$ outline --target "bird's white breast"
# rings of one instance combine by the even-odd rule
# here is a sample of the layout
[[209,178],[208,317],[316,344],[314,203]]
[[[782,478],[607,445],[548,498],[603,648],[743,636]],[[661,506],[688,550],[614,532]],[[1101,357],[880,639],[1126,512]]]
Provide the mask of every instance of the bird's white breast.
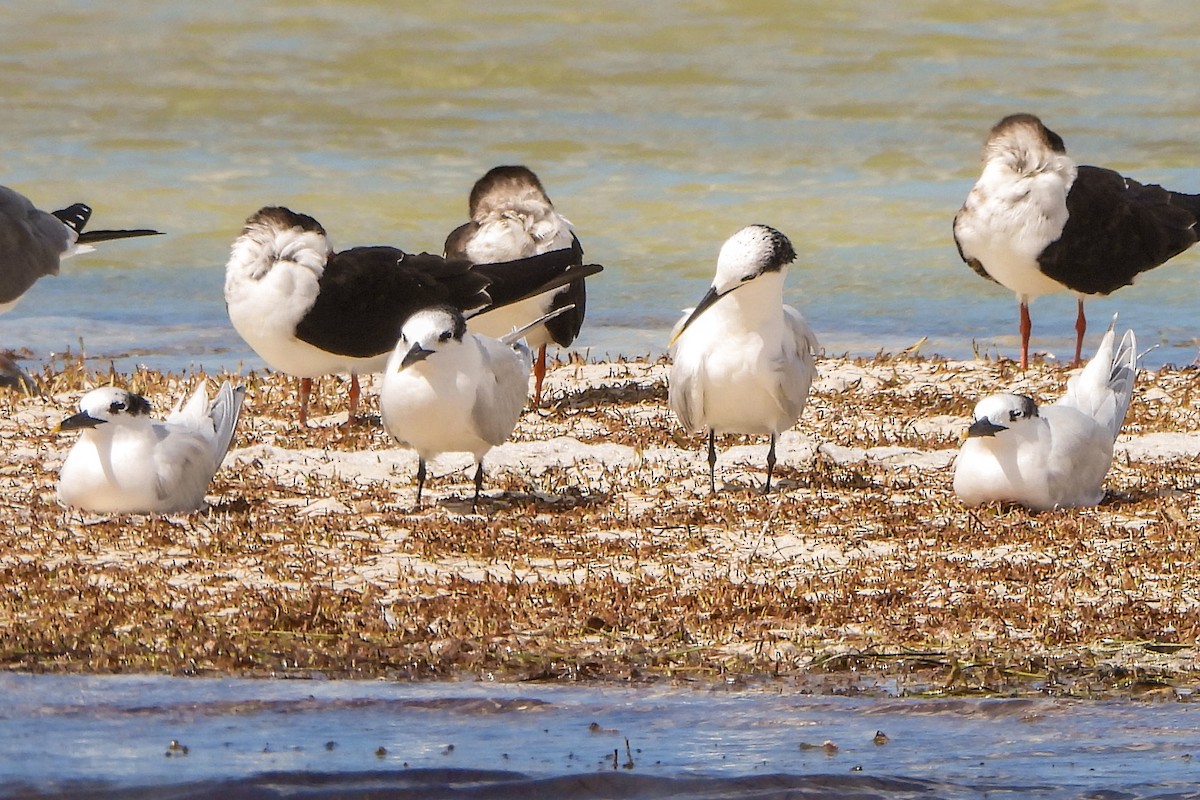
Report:
[[1044,249],[1060,237],[1067,220],[1066,197],[1070,187],[1070,178],[1054,170],[1027,175],[1018,174],[1003,163],[991,162],[985,168],[980,178],[971,191],[956,223],[955,234],[964,255],[980,262],[989,275],[1025,301],[1037,296],[1064,290],[1064,286],[1041,273],[1037,260]]

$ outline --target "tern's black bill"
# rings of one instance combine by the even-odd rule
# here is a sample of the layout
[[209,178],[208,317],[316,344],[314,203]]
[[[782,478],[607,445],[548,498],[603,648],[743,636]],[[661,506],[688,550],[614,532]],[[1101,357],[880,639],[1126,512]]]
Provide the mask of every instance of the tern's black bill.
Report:
[[414,344],[405,355],[401,363],[401,369],[407,368],[414,364],[427,358],[436,351],[423,348],[420,344]]
[[669,346],[673,346],[675,342],[692,323],[695,320],[706,310],[716,303],[723,295],[717,292],[716,287],[710,287],[708,291],[696,306],[675,335],[671,339]]
[[995,424],[987,417],[983,417],[972,424],[967,430],[967,437],[995,436],[997,432],[1008,429],[1004,426]]
[[63,420],[55,427],[54,431],[65,431],[95,428],[106,421],[93,417],[84,410],[74,415]]

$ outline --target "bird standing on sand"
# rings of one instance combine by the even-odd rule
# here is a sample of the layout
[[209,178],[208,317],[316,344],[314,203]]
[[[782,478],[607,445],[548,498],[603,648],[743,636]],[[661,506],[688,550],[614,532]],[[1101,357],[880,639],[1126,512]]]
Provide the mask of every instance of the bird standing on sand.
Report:
[[[471,452],[476,462],[474,504],[478,503],[483,477],[483,459],[488,451],[509,439],[527,399],[531,362],[530,349],[520,340],[526,333],[548,320],[545,316],[498,339],[468,332],[463,314],[451,305],[439,305],[416,312],[404,323],[402,334],[385,368],[380,399],[383,425],[397,440],[414,448],[418,454],[416,506],[420,506],[428,459],[445,452]],[[569,307],[551,313],[568,313]]]
[[975,271],[1015,292],[1020,306],[1021,369],[1027,368],[1031,323],[1027,304],[1039,295],[1068,290],[1077,294],[1075,365],[1079,365],[1086,322],[1083,304],[1086,295],[1106,295],[1133,282],[1137,275],[1158,266],[1192,246],[1199,236],[1200,195],[1179,194],[1155,185],[1144,185],[1110,170],[1092,166],[1077,166],[1067,154],[1062,139],[1031,114],[1015,114],[1002,119],[990,132],[982,150],[983,171],[954,220],[954,236],[961,257]]
[[184,405],[182,399],[163,423],[150,418],[150,403],[140,395],[114,387],[102,387],[85,394],[79,403],[80,412],[60,422],[56,431],[83,431],[62,464],[57,495],[63,504],[90,512],[125,513],[183,513],[203,508],[206,489],[229,448],[245,394],[244,387],[233,388],[226,381],[210,405],[202,384]]
[[[574,255],[574,263],[583,264],[583,249],[568,220],[556,211],[537,176],[525,166],[498,166],[489,171],[475,183],[469,198],[469,212],[471,220],[453,231],[445,242],[446,257],[465,258],[476,263],[504,262],[557,250],[570,250]],[[529,331],[528,346],[538,351],[534,364],[535,404],[540,404],[546,368],[546,347],[550,341],[567,348],[578,336],[584,320],[586,304],[585,282],[582,278],[557,289],[473,318],[467,323],[470,330],[498,338],[527,321],[570,304],[573,310]]]
[[1012,394],[996,394],[983,399],[975,406],[973,422],[956,459],[953,484],[956,495],[968,506],[997,501],[1014,502],[1036,510],[1097,505],[1104,497],[1103,482],[1112,462],[1113,448],[1128,408],[1136,376],[1136,337],[1128,330],[1114,354],[1114,329],[1110,326],[1091,362],[1069,380],[1064,395],[1053,404],[1039,407],[1031,397]]
[[350,416],[356,415],[359,392],[357,375],[381,370],[398,339],[403,322],[415,311],[435,303],[447,303],[465,312],[510,304],[602,270],[601,265],[578,265],[570,251],[553,252],[506,264],[479,264],[422,253],[413,255],[393,247],[358,247],[335,253],[323,227],[313,218],[282,207],[266,207],[251,216],[234,244],[226,269],[225,298],[231,322],[243,339],[274,369],[300,378],[300,424],[307,425],[307,406],[313,377],[337,373],[351,374]]
[[765,225],[752,225],[737,232],[725,242],[719,253],[714,281],[700,303],[676,324],[670,342],[669,405],[687,431],[708,431],[708,462],[710,469],[710,489],[715,492],[715,433],[769,434],[770,438],[765,491],[769,491],[774,466],[776,437],[798,421],[815,375],[816,337],[797,310],[783,303],[782,293],[788,265],[797,257],[786,235]]

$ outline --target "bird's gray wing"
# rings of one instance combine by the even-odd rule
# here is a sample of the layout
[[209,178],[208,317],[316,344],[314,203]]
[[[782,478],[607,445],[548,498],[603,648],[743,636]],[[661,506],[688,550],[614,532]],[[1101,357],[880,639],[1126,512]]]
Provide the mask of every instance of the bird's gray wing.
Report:
[[155,490],[164,511],[190,511],[199,509],[203,504],[204,495],[215,470],[213,464],[210,435],[176,423],[155,424],[155,433],[159,437],[154,450]]
[[228,382],[223,382],[209,409],[209,417],[211,418],[214,432],[213,450],[214,468],[219,467],[230,446],[246,394],[245,386],[232,387]]
[[531,367],[531,360],[528,348],[521,344],[510,347],[488,337],[475,337],[482,355],[482,364],[471,420],[479,436],[493,445],[499,445],[508,439],[525,404],[529,391],[528,384]]
[[785,330],[780,367],[781,380],[779,402],[789,417],[794,420],[798,419],[806,403],[812,382],[816,376],[815,359],[819,346],[816,336],[798,311],[790,306],[784,306]]
[[702,358],[679,358],[680,353],[677,346],[672,353],[674,359],[669,372],[668,381],[668,403],[672,411],[685,429],[690,432],[699,432],[705,428],[703,388],[705,384],[706,361]]
[[38,209],[22,194],[0,185],[0,304],[16,301],[38,278],[59,273],[60,256],[71,247],[73,233],[59,220],[51,214]]

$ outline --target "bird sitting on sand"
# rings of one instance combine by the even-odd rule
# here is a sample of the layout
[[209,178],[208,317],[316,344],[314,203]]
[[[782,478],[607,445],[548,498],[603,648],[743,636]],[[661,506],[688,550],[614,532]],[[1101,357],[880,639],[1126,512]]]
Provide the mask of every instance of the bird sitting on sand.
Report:
[[182,399],[163,423],[150,418],[150,403],[140,395],[114,387],[102,387],[85,394],[79,403],[80,412],[61,421],[55,431],[83,431],[63,463],[58,484],[58,498],[64,505],[95,513],[180,513],[200,510],[209,484],[229,448],[245,394],[244,387],[233,387],[226,381],[210,405],[202,384],[184,405]]
[[1064,395],[1051,405],[1039,407],[1031,397],[1013,394],[993,394],[978,403],[955,464],[953,490],[965,504],[972,506],[995,501],[1009,501],[1036,510],[1097,505],[1104,497],[1103,482],[1112,462],[1114,444],[1128,409],[1136,375],[1136,337],[1128,330],[1114,353],[1114,329],[1110,326],[1092,360],[1082,371],[1069,379]]
[[670,341],[669,406],[686,429],[695,432],[708,431],[708,462],[710,469],[710,489],[715,492],[715,433],[770,435],[765,492],[769,492],[775,461],[776,436],[798,422],[815,375],[816,337],[796,308],[783,304],[782,292],[788,266],[797,256],[787,236],[766,225],[752,225],[737,232],[725,242],[719,253],[714,281],[702,300],[675,325]]
[[1200,236],[1200,195],[1175,193],[1156,185],[1144,185],[1111,170],[1093,166],[1077,166],[1066,152],[1062,138],[1031,114],[1015,114],[1002,119],[990,132],[982,150],[983,171],[954,220],[954,236],[961,258],[979,274],[1015,292],[1020,309],[1021,369],[1027,369],[1031,326],[1028,304],[1036,296],[1070,289],[1077,295],[1075,366],[1079,366],[1086,324],[1084,297],[1107,294],[1132,283],[1139,274],[1158,266],[1191,247]]
[[[446,257],[467,259],[475,263],[505,262],[556,250],[570,250],[576,264],[583,264],[583,249],[568,220],[556,211],[536,174],[524,166],[499,166],[490,170],[475,183],[469,197],[470,221],[455,229],[445,241]],[[530,331],[527,338],[530,348],[538,350],[534,365],[535,405],[540,404],[546,368],[546,347],[550,341],[567,348],[578,336],[585,317],[586,293],[584,279],[579,279],[557,289],[472,318],[467,325],[471,331],[498,337],[529,320],[568,305],[574,309]]]
[[417,311],[405,322],[400,338],[385,367],[380,402],[384,427],[399,441],[413,447],[418,453],[416,506],[420,507],[428,459],[445,452],[470,452],[476,461],[474,507],[478,503],[483,481],[483,458],[492,448],[505,442],[513,431],[528,396],[528,382],[531,370],[531,352],[521,340],[533,328],[545,323],[554,314],[568,313],[571,307],[560,308],[498,339],[468,332],[464,315],[454,306],[440,305]]
[[356,415],[359,392],[357,375],[381,370],[398,339],[403,322],[415,311],[437,303],[447,303],[467,313],[514,303],[603,270],[600,265],[579,265],[569,249],[502,264],[474,264],[464,259],[448,259],[426,253],[412,254],[387,246],[359,247],[335,253],[324,228],[313,218],[282,207],[266,207],[251,216],[233,246],[226,270],[225,297],[230,320],[243,339],[274,369],[300,378],[300,424],[307,425],[307,405],[313,377],[337,373],[351,374],[350,416]]

